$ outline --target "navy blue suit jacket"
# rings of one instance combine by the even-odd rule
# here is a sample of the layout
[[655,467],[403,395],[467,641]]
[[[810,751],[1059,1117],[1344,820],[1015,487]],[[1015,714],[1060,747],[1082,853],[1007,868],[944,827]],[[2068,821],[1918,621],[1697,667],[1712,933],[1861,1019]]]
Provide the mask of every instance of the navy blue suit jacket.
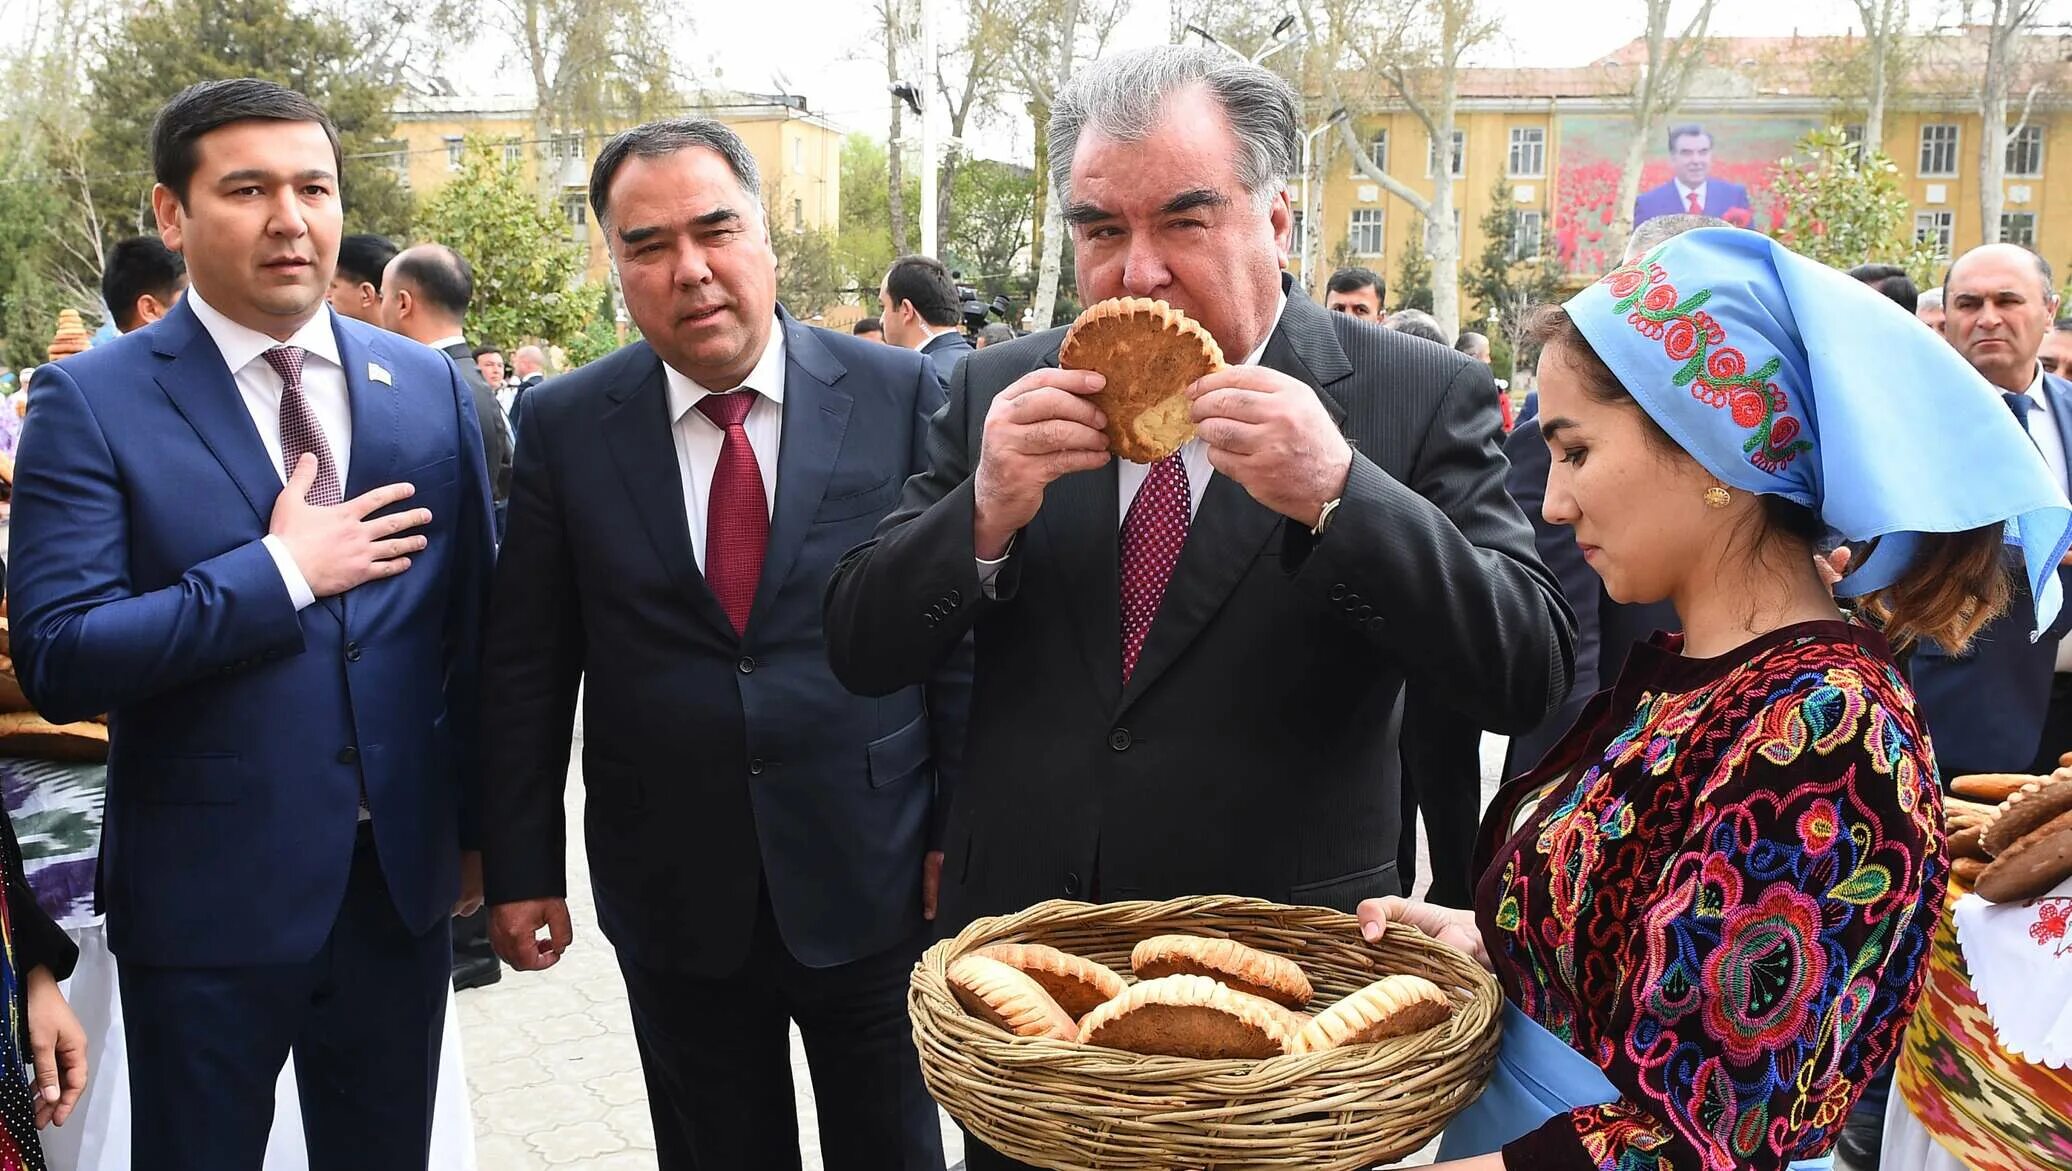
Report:
[[940,382],[946,389],[957,365],[976,350],[962,334],[955,330],[932,337],[919,351],[930,361]]
[[564,895],[564,788],[579,681],[583,684],[585,821],[599,925],[624,957],[645,967],[715,976],[739,970],[751,941],[763,889],[788,950],[807,966],[828,967],[882,952],[921,931],[920,876],[953,782],[969,688],[969,658],[934,681],[870,699],[849,694],[829,669],[821,602],[834,564],[893,508],[909,475],[925,468],[924,433],[945,395],[930,365],[915,351],[803,326],[779,310],[787,350],[780,454],[767,551],[745,635],[737,634],[695,562],[660,357],[642,341],[529,392],[494,595],[483,686],[496,697],[503,726],[486,743],[485,880],[492,903]]
[[[1673,178],[1668,182],[1637,196],[1633,221],[1635,225],[1657,217],[1687,213],[1688,209]],[[1744,185],[1713,178],[1707,180],[1704,214],[1723,218],[1733,209],[1752,210],[1748,190]]]
[[[1966,655],[1952,658],[1931,642],[1919,644],[1912,657],[1912,681],[1944,778],[1979,772],[2027,772],[2036,757],[2049,704],[2059,643],[2072,627],[2072,605],[2068,604],[2040,638],[2031,643],[2029,633],[2035,617],[2030,591],[2018,584],[2007,612],[1981,630]],[[2072,384],[2047,374],[2043,383],[2068,461],[2072,463]],[[2072,604],[2072,574],[2060,567],[2058,578]]]
[[333,928],[355,849],[357,799],[364,783],[382,870],[401,918],[419,932],[443,922],[457,893],[464,795],[476,780],[476,658],[492,546],[482,444],[470,395],[445,354],[336,314],[331,315],[349,387],[352,433],[345,498],[403,480],[417,490],[400,508],[429,508],[428,548],[401,574],[297,610],[263,540],[282,483],[214,341],[184,302],[156,324],[39,371],[19,453],[13,512],[12,646],[28,699],[53,722],[109,713],[111,742],[99,894],[116,954],[147,965],[207,966],[300,962],[315,954]]

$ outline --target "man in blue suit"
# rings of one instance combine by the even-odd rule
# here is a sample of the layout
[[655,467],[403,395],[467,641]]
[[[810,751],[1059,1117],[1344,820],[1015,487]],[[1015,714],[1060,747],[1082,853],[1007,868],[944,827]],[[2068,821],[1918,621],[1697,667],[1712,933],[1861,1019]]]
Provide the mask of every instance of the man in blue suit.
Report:
[[13,649],[25,693],[54,722],[110,713],[109,785],[99,890],[121,983],[134,1111],[132,1166],[140,1171],[252,1171],[263,1161],[278,1073],[293,1051],[312,1169],[425,1167],[448,973],[448,920],[464,887],[468,797],[476,776],[476,661],[491,545],[481,442],[468,393],[442,354],[334,314],[325,305],[341,228],[338,136],[323,111],[299,93],[249,78],[197,84],[167,103],[151,128],[155,210],[165,244],[186,256],[192,289],[161,321],[39,372],[18,464],[14,510]]
[[918,351],[928,358],[945,390],[958,363],[975,350],[959,329],[962,320],[960,300],[955,280],[939,259],[911,254],[895,260],[883,278],[879,295],[883,309],[882,320],[885,342]]
[[1671,181],[1638,195],[1632,220],[1636,226],[1658,216],[1684,214],[1716,216],[1742,228],[1749,226],[1752,213],[1748,189],[1740,184],[1711,178],[1712,138],[1701,125],[1685,124],[1671,128],[1668,141],[1674,173]]
[[851,696],[832,675],[822,629],[822,596],[836,560],[870,535],[926,460],[927,423],[945,397],[934,369],[915,352],[801,325],[776,305],[775,270],[753,157],[729,128],[686,118],[641,126],[610,141],[595,160],[589,195],[642,340],[528,394],[508,524],[496,578],[483,680],[505,720],[485,749],[485,863],[494,942],[519,971],[550,967],[571,943],[566,900],[564,791],[579,682],[584,692],[586,827],[597,913],[626,981],[662,1169],[799,1167],[787,1024],[798,1023],[811,1062],[823,1154],[830,1169],[941,1170],[939,1119],[921,1081],[904,997],[939,891],[943,818],[967,705],[968,665],[876,699]]
[[[2005,614],[1981,631],[1968,654],[1956,659],[1925,643],[1913,654],[1912,677],[1944,778],[1980,772],[2049,772],[2056,768],[2059,755],[2072,749],[2072,641],[2064,638],[2072,622],[2072,604],[2034,643],[2022,612],[2027,592],[2018,585],[2016,599]],[[2000,393],[2021,420],[2061,488],[2067,486],[2072,460],[2072,385],[2043,371],[2037,357],[2059,304],[2049,264],[2040,256],[2014,244],[1974,248],[1951,265],[1944,283],[1945,336]],[[2058,577],[2072,598],[2072,573],[2061,567]]]

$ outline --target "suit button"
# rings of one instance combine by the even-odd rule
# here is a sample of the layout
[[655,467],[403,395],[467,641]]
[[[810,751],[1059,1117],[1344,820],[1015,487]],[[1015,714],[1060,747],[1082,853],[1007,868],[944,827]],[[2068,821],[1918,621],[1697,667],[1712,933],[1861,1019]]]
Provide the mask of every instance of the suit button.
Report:
[[348,746],[339,750],[336,756],[337,763],[348,765],[357,763],[359,759],[359,754],[356,747]]
[[347,643],[344,653],[345,659],[350,662],[356,662],[360,660],[361,656],[361,650],[359,646],[356,642]]
[[1336,583],[1330,589],[1328,595],[1329,599],[1333,601],[1341,601],[1346,597],[1349,591],[1347,586],[1343,583]]
[[1133,739],[1131,732],[1126,728],[1118,727],[1111,731],[1108,741],[1110,748],[1117,752],[1127,751],[1132,745]]
[[737,665],[739,672],[745,675],[753,673],[757,666],[756,660],[751,656],[744,656],[739,661]]
[[1357,620],[1364,623],[1373,617],[1373,610],[1371,605],[1361,605],[1356,613]]
[[953,589],[948,592],[947,599],[949,603],[952,607],[961,605],[962,599],[961,590]]
[[1369,619],[1367,625],[1370,632],[1377,634],[1381,632],[1384,626],[1384,619],[1378,616]]
[[1076,897],[1080,890],[1080,878],[1075,872],[1066,874],[1064,884],[1064,893],[1069,897]]
[[764,770],[765,763],[760,757],[750,759],[748,768],[751,775],[761,775]]

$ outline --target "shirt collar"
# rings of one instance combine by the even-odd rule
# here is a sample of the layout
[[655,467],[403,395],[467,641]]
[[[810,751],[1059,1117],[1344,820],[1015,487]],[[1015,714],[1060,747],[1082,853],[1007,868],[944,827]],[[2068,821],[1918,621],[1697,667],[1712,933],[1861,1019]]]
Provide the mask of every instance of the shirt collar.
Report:
[[[783,401],[785,360],[784,322],[774,319],[768,341],[756,364],[741,384],[741,388],[752,390],[781,405]],[[700,385],[664,362],[664,368],[672,423],[678,422],[709,394],[718,393]]]
[[431,349],[445,350],[456,344],[465,344],[464,335],[456,334],[429,343]]
[[1284,288],[1279,294],[1275,314],[1267,332],[1257,346],[1240,364],[1249,366],[1258,365],[1274,333],[1277,329],[1287,304],[1287,296]]
[[2045,393],[2044,373],[2039,361],[2036,367],[2035,373],[2025,393],[2030,398],[2035,401],[2047,411],[2049,407],[2048,397]]
[[1706,191],[1706,183],[1702,182],[1695,186],[1686,186],[1679,177],[1675,182],[1680,194],[1686,197],[1694,194],[1699,196],[1702,203]]
[[233,376],[270,349],[280,345],[295,346],[342,369],[330,308],[327,303],[284,342],[232,321],[210,306],[197,289],[190,287],[185,299],[215,344]]

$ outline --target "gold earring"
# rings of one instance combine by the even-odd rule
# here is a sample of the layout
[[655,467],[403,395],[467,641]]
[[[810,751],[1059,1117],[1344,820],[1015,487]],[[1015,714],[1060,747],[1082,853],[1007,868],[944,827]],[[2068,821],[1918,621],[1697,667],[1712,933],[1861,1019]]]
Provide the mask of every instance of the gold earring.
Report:
[[1705,490],[1704,497],[1706,505],[1713,509],[1723,509],[1729,506],[1732,500],[1731,494],[1727,488],[1717,484]]

